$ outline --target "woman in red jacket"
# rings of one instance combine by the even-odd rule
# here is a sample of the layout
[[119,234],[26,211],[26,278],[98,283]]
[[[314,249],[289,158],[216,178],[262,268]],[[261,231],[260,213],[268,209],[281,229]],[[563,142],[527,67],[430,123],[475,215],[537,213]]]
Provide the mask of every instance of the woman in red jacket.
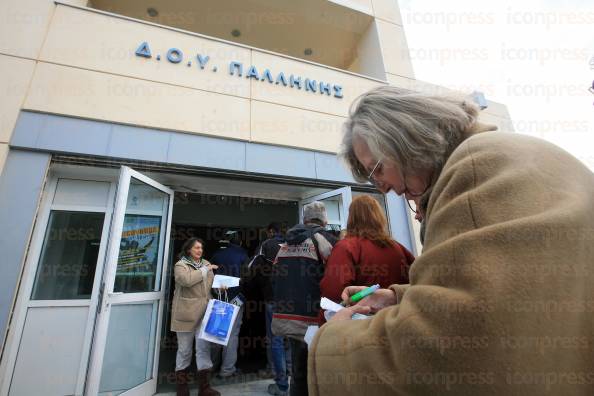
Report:
[[382,289],[394,284],[408,284],[408,270],[415,257],[403,246],[391,238],[388,232],[387,220],[378,202],[370,196],[364,194],[354,199],[350,206],[346,237],[335,245],[328,260],[324,276],[320,284],[321,296],[337,302],[341,302],[341,294],[346,287],[352,285],[368,285],[379,284]]

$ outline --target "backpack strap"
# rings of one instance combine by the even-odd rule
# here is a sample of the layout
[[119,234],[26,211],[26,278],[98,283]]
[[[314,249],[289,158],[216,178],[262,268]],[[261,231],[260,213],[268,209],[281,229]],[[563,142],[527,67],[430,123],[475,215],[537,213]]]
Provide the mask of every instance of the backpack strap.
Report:
[[319,250],[319,244],[315,236],[317,234],[321,232],[319,229],[316,229],[316,230],[312,232],[310,237],[314,246],[316,253],[316,254],[318,258],[318,262],[319,262],[323,265],[325,264]]

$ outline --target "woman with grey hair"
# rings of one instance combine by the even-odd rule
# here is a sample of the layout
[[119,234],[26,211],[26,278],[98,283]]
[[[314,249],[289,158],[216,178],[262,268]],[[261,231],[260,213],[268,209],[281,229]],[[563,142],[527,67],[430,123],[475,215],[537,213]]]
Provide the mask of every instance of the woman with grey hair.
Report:
[[[446,161],[453,151],[467,138],[477,133],[497,129],[493,126],[477,122],[478,108],[475,104],[457,98],[429,96],[392,87],[381,87],[364,95],[346,123],[340,155],[347,163],[357,181],[362,182],[371,181],[383,194],[392,190],[399,195],[404,195],[416,216],[417,220],[421,221],[430,195],[430,189],[435,183]],[[413,209],[412,204],[417,205],[420,210]]]
[[[346,126],[341,153],[358,181],[371,181],[382,193],[394,192],[415,203],[416,217],[425,224],[423,252],[410,268],[410,285],[392,285],[341,311],[317,332],[309,353],[310,395],[370,394],[461,395],[528,395],[555,394],[588,395],[594,393],[594,355],[590,352],[594,341],[594,273],[591,269],[594,256],[594,175],[575,158],[552,144],[528,136],[499,132],[486,132],[492,128],[477,122],[478,110],[474,104],[458,99],[422,94],[391,87],[379,87],[363,95],[353,106]],[[346,301],[364,286],[346,287],[341,298]],[[350,320],[353,313],[376,314],[369,320]]]

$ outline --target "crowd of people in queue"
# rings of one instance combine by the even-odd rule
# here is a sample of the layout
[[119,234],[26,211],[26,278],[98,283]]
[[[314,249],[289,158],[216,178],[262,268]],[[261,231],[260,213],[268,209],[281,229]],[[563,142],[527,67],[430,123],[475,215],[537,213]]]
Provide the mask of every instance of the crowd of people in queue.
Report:
[[[309,325],[322,325],[325,321],[319,306],[321,296],[340,302],[341,291],[347,286],[377,283],[385,287],[395,283],[405,283],[408,278],[408,270],[415,257],[389,235],[387,221],[379,202],[366,194],[354,199],[350,207],[347,229],[340,242],[334,232],[325,230],[328,222],[326,208],[322,202],[313,202],[303,207],[303,223],[296,225],[283,234],[278,223],[268,224],[268,239],[261,243],[252,259],[248,260],[247,252],[241,247],[237,232],[229,231],[221,246],[211,257],[212,264],[203,258],[204,241],[198,238],[190,239],[184,244],[174,270],[176,286],[173,303],[172,330],[176,332],[178,340],[176,371],[178,395],[188,395],[191,375],[187,372],[190,366],[193,340],[196,344],[197,381],[200,395],[219,395],[210,385],[209,379],[213,367],[212,356],[221,353],[221,362],[218,377],[225,378],[236,375],[238,371],[236,367],[239,330],[242,322],[243,305],[232,328],[228,344],[222,348],[197,337],[207,301],[224,293],[226,301],[241,300],[257,289],[265,304],[265,324],[275,382],[267,386],[270,395],[304,395],[308,393],[307,370],[308,348],[303,338]],[[241,278],[241,286],[212,292],[213,273]],[[189,323],[182,323],[186,317]]]

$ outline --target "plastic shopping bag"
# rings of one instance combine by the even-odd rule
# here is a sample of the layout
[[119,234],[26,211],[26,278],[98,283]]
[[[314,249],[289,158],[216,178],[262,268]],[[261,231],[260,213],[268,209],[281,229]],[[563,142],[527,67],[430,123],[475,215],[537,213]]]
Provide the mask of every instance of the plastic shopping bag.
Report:
[[215,343],[226,346],[230,337],[231,332],[239,311],[239,306],[216,299],[211,299],[208,303],[205,314],[200,327],[199,338]]

